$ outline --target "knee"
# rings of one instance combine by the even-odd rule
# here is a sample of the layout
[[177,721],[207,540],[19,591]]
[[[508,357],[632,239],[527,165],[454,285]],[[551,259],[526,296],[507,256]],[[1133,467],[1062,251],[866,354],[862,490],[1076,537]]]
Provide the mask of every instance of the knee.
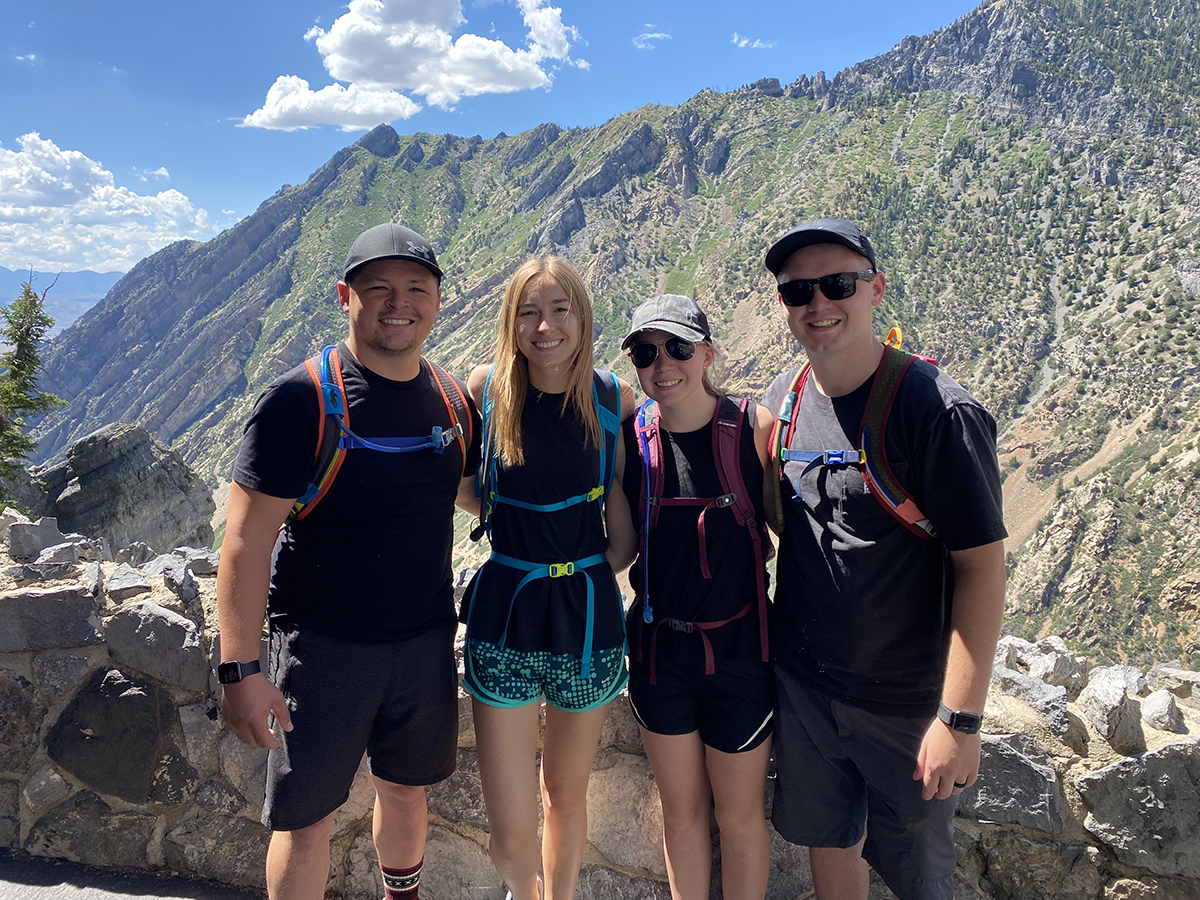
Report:
[[764,809],[753,805],[740,804],[732,808],[718,805],[715,810],[715,816],[718,828],[723,836],[736,838],[766,833],[766,819]]
[[514,867],[526,863],[531,858],[538,859],[538,849],[536,831],[528,835],[523,829],[518,832],[505,829],[494,831],[489,835],[488,853],[493,863],[499,871],[508,871]]
[[289,831],[278,831],[273,833],[272,842],[284,844],[298,851],[306,852],[321,850],[329,845],[334,814],[330,814],[318,822],[306,827]]
[[388,810],[403,811],[417,809],[424,809],[426,801],[426,790],[424,786],[403,785],[374,778],[373,783],[375,790],[378,804]]
[[555,773],[549,773],[543,770],[541,778],[541,786],[544,809],[547,815],[569,816],[586,812],[587,786],[587,778],[581,780],[560,776]]

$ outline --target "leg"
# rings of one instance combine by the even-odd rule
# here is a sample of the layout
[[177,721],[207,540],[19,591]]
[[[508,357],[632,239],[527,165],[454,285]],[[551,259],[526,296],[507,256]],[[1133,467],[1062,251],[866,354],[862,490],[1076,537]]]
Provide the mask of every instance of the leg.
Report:
[[276,831],[272,833],[267,855],[266,871],[269,900],[322,900],[330,866],[330,835],[334,814],[332,813],[313,825],[291,831]]
[[390,869],[411,868],[421,862],[424,852],[428,823],[425,787],[395,784],[373,775],[376,796],[372,827],[374,841],[380,863]]
[[810,859],[816,900],[866,900],[869,889],[869,866],[861,856],[864,837],[855,846],[848,848],[810,847]]
[[710,747],[705,748],[707,769],[715,801],[715,813],[720,833],[722,869],[722,887],[725,900],[763,900],[766,894],[770,863],[770,839],[765,816],[764,792],[772,742],[769,738],[753,749],[737,753],[726,753]]
[[574,894],[587,838],[587,788],[601,730],[608,709],[607,705],[584,712],[566,712],[551,705],[546,706],[546,728],[540,777],[545,824],[543,836],[542,857],[546,883],[546,900],[569,900]]
[[[705,748],[697,731],[681,735],[663,735],[641,728],[642,740],[659,790],[663,813],[663,842],[672,900],[708,900],[711,876],[712,852],[710,817],[712,798],[705,758]],[[726,891],[730,900],[737,896]]]
[[540,705],[532,703],[516,708],[499,708],[473,700],[477,755],[490,834],[489,852],[498,873],[512,891],[515,900],[534,900],[538,897],[536,879],[541,862],[537,833],[538,820],[537,809],[536,752]]

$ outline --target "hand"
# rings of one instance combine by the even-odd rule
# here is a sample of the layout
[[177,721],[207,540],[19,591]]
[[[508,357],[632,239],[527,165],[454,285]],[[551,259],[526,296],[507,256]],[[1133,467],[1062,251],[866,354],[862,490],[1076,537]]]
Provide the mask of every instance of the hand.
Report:
[[968,735],[951,729],[939,719],[935,718],[923,738],[913,779],[923,781],[922,796],[924,800],[948,798],[975,783],[979,771],[981,748],[981,739],[978,734]]
[[222,712],[226,727],[248,746],[255,749],[275,749],[283,746],[283,741],[269,726],[269,715],[273,713],[278,724],[288,733],[292,730],[290,713],[282,692],[260,672],[246,677],[236,683],[224,686]]

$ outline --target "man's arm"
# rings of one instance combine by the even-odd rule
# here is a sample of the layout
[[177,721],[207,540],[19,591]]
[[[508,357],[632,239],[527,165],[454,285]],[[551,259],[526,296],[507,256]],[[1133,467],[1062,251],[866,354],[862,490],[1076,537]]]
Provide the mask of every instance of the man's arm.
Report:
[[[951,640],[942,697],[947,708],[983,714],[994,656],[1003,616],[1006,573],[1003,540],[951,553],[955,581],[951,619]],[[934,719],[923,740],[913,779],[923,781],[923,799],[950,797],[956,787],[969,786],[975,782],[979,769],[981,740],[979,735],[968,735],[952,730],[939,719]]]
[[[230,499],[217,582],[217,598],[222,662],[259,660],[261,637],[267,603],[272,553],[276,537],[294,502],[255,491],[236,482],[231,483]],[[268,716],[272,713],[286,732],[291,730],[290,713],[278,688],[262,672],[223,687],[222,715],[228,728],[248,746],[258,749],[268,749],[282,746],[282,740],[269,729]]]

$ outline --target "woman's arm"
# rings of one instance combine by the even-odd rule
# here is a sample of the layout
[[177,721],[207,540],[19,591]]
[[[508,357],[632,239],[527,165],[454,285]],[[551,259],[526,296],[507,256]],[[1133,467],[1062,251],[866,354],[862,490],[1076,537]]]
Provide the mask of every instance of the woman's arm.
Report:
[[609,563],[615,573],[627,569],[635,558],[637,549],[637,537],[632,518],[632,513],[622,485],[626,451],[623,428],[616,442],[614,481],[606,497],[605,506],[605,523],[608,536],[608,549],[606,553]]

